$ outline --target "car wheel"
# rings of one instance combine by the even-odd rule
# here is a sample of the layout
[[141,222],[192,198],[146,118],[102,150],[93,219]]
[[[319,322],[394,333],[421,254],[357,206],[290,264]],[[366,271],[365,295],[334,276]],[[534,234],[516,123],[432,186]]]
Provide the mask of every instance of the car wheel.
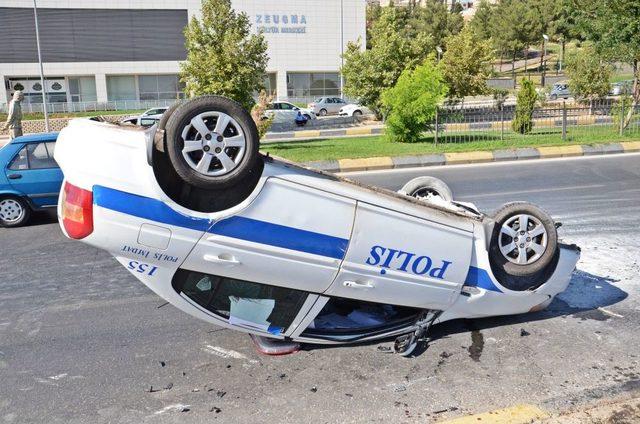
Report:
[[557,100],[558,96],[556,94],[552,94],[551,96],[550,94],[550,99],[553,100]]
[[552,218],[540,208],[527,202],[515,202],[504,205],[494,216],[495,224],[492,234],[489,250],[490,263],[494,273],[502,285],[512,290],[522,291],[536,288],[543,284],[554,269],[557,262],[558,251],[557,244],[557,230]]
[[357,117],[361,117],[363,115],[362,111],[358,110],[355,110],[352,115],[352,116]]
[[326,109],[322,109],[319,111],[319,115],[322,116],[326,116],[328,112],[327,111]]
[[411,180],[405,184],[399,192],[399,193],[422,200],[429,201],[438,198],[448,202],[453,201],[453,195],[451,189],[441,180],[434,177],[427,176],[423,176]]
[[31,211],[28,205],[24,200],[17,197],[6,197],[1,199],[0,200],[0,225],[7,227],[17,227],[25,224],[30,217]]
[[208,189],[220,189],[230,187],[240,182],[257,166],[259,157],[259,138],[256,126],[250,115],[239,103],[223,97],[210,95],[188,100],[178,107],[168,120],[166,128],[166,139],[167,149],[172,166],[183,181],[193,186]]
[[311,120],[312,119],[310,115],[308,114],[304,114],[304,116],[307,120]]

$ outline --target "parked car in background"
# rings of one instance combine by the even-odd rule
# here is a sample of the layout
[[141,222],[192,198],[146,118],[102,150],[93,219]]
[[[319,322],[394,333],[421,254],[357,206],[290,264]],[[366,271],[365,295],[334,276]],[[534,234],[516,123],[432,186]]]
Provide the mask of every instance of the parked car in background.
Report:
[[317,115],[321,116],[325,116],[329,114],[338,114],[341,108],[348,104],[345,100],[338,97],[320,97],[313,102],[308,104],[308,108],[314,111]]
[[560,98],[567,99],[572,95],[569,89],[569,86],[567,82],[559,82],[554,84],[549,94],[549,99],[554,100]]
[[299,111],[307,120],[317,119],[316,113],[312,110],[307,108],[301,108],[291,103],[283,101],[276,101],[269,105],[268,106],[263,118],[273,117],[275,121],[295,120]]
[[363,115],[363,114],[366,110],[362,105],[356,104],[348,104],[346,105],[340,109],[338,115],[341,116],[354,116],[358,117]]
[[27,223],[33,211],[56,207],[63,178],[63,174],[54,158],[54,150],[58,133],[47,133],[17,137],[0,149],[0,225],[7,227],[17,227]]
[[626,80],[624,81],[620,81],[612,84],[611,86],[610,95],[617,96],[624,95],[628,95],[632,93],[633,87],[633,80]]
[[158,107],[147,110],[137,117],[132,117],[122,120],[121,123],[126,124],[138,125],[145,127],[150,127],[159,122],[162,116],[169,107]]

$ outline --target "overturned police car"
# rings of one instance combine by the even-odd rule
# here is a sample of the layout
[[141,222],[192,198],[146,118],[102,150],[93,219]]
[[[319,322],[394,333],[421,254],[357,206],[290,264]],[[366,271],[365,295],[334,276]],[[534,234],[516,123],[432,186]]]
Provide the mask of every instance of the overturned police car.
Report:
[[471,204],[455,201],[445,183],[429,177],[412,180],[398,193],[371,187],[260,154],[258,132],[249,114],[233,101],[217,96],[204,96],[176,104],[167,111],[158,125],[145,129],[83,119],[73,120],[59,135],[55,156],[65,176],[57,212],[65,235],[106,250],[144,284],[179,309],[213,324],[246,332],[263,339],[309,343],[350,343],[396,336],[395,351],[408,356],[432,325],[452,319],[517,314],[544,309],[568,284],[579,257],[579,248],[558,242],[556,224],[543,210],[522,201],[505,205],[490,217],[481,213]]

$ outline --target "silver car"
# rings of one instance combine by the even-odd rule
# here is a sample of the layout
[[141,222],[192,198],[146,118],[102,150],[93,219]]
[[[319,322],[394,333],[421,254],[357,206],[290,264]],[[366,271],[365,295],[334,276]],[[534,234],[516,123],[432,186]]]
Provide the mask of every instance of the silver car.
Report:
[[329,114],[338,114],[341,108],[342,108],[348,104],[345,100],[338,97],[320,97],[313,102],[308,104],[308,108],[314,111],[317,115],[321,116],[325,116]]
[[299,111],[308,120],[317,119],[316,113],[313,110],[305,108],[301,108],[291,103],[283,101],[276,101],[269,105],[263,116],[263,119],[273,117],[275,121],[294,121]]

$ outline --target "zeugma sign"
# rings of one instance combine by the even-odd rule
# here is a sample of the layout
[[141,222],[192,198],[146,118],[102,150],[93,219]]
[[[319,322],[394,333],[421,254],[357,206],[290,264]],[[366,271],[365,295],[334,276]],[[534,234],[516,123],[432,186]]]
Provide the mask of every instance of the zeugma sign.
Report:
[[279,34],[280,33],[301,34],[306,33],[307,25],[307,19],[306,15],[296,14],[285,14],[265,13],[255,14],[255,24],[258,32]]

